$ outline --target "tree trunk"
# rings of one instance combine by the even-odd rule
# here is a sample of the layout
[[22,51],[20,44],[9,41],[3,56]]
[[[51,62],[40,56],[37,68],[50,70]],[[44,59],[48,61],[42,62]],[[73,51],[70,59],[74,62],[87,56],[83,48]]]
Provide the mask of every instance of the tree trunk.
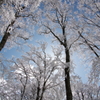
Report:
[[5,33],[0,43],[0,51],[3,49],[7,41],[9,36],[10,36],[10,33]]
[[[9,34],[8,29],[10,32],[9,28],[10,27],[14,25],[15,21],[16,20],[12,21],[11,22],[6,29],[6,30],[2,39],[0,43],[0,51],[3,49],[7,41],[9,36],[10,36],[10,33]],[[17,20],[17,17],[16,18]]]
[[[60,27],[62,28],[62,34],[64,38],[64,41],[61,41],[59,37],[56,35],[55,34],[55,33],[50,30],[52,29],[49,29],[53,36],[59,41],[62,46],[63,44],[63,46],[65,49],[65,57],[66,55],[65,61],[66,65],[68,63],[70,63],[70,57],[69,50],[67,44],[68,43],[67,40],[65,32],[65,26]],[[70,82],[70,65],[68,66],[66,66],[64,70],[65,72],[65,82],[66,96],[66,100],[72,100],[72,94]]]
[[[72,100],[72,93],[70,83],[70,66],[66,66],[65,70],[64,68],[65,72],[65,82],[66,96],[66,100]],[[70,61],[69,50],[65,50],[66,56],[66,63],[70,63]]]
[[65,82],[66,96],[66,100],[72,100],[72,93],[70,83],[70,64],[69,66],[70,60],[70,56],[68,47],[67,42],[65,31],[65,27],[63,25],[62,30],[64,38],[64,45],[63,45],[65,49],[65,53],[66,59],[65,57],[66,64],[69,64],[65,67],[64,72],[65,70]]
[[41,87],[37,87],[37,95],[36,100],[39,100],[40,88]]

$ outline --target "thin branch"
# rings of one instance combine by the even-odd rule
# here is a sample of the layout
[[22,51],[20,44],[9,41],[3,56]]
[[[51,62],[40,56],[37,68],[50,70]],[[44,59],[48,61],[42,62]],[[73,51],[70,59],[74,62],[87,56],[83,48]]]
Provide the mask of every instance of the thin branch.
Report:
[[69,49],[70,49],[75,42],[80,38],[80,34],[77,39],[73,41],[74,42],[70,44]]
[[78,31],[78,32],[81,37],[82,38],[86,41],[85,42],[90,49],[92,52],[93,50],[93,52],[96,56],[97,57],[99,58],[99,56],[96,52],[91,46],[88,42],[83,36],[81,33],[81,32]]
[[[93,24],[99,28],[100,28],[100,26],[97,24],[92,20],[88,18],[84,15],[83,14],[83,18],[87,19],[88,20],[93,23],[92,26]],[[90,23],[86,22],[89,24],[92,24]]]
[[56,8],[56,15],[58,23],[58,25],[59,23],[62,28],[62,25],[59,19],[57,12],[58,10]]
[[48,26],[44,25],[48,30],[49,28],[49,30],[52,34],[60,43],[60,44],[64,46],[64,44],[58,37]]

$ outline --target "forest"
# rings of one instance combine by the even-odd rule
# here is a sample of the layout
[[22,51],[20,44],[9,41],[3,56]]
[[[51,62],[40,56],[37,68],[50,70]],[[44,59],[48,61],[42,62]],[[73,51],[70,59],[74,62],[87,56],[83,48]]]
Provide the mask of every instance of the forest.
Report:
[[[100,0],[0,0],[0,100],[100,100]],[[86,78],[86,82],[80,75],[82,75]],[[75,70],[79,68],[79,75]],[[83,74],[83,69],[87,71]]]

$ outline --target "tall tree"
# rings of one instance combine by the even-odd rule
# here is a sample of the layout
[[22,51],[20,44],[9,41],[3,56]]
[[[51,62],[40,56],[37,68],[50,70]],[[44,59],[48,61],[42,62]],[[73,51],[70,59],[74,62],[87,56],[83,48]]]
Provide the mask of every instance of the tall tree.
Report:
[[[41,45],[40,47],[36,47],[28,46],[31,48],[30,51],[25,54],[20,58],[16,60],[10,60],[11,65],[6,63],[9,60],[5,60],[3,65],[3,59],[0,54],[0,63],[1,67],[0,76],[0,98],[8,100],[62,100],[81,100],[79,99],[86,100],[100,100],[100,91],[99,86],[100,76],[99,72],[100,68],[100,34],[99,36],[100,30],[99,24],[100,16],[100,9],[99,5],[100,3],[96,0],[44,0],[39,8],[40,8],[40,11],[36,9],[40,3],[41,0],[4,0],[0,6],[1,13],[0,14],[0,23],[1,27],[0,38],[1,39],[0,44],[0,52],[4,48],[5,44],[10,45],[15,43],[19,44],[23,42],[22,40],[26,40],[31,37],[30,30],[32,32],[34,24],[32,21],[37,22],[38,20],[38,13],[41,18],[39,21],[40,26],[35,28],[41,33],[47,34],[52,36],[58,45],[59,45],[57,49],[55,49],[56,45],[53,48],[54,56],[49,56],[46,52],[46,47],[45,43],[40,43]],[[78,75],[71,75],[72,65],[71,67],[72,53],[77,51],[81,51],[81,57],[83,54],[85,59],[84,66],[89,61],[91,67],[88,79],[88,83],[83,83]]]
[[65,59],[66,67],[64,68],[65,74],[65,82],[66,96],[66,100],[72,100],[72,92],[70,82],[70,60],[71,62],[70,57],[70,50],[71,46],[78,38],[77,36],[77,39],[71,40],[72,32],[70,31],[69,22],[72,18],[71,11],[72,10],[71,7],[72,2],[59,0],[48,0],[50,1],[45,1],[45,11],[44,16],[42,20],[44,20],[40,23],[42,23],[42,30],[39,31],[42,33],[47,34],[51,33],[54,38],[63,46],[65,55]]

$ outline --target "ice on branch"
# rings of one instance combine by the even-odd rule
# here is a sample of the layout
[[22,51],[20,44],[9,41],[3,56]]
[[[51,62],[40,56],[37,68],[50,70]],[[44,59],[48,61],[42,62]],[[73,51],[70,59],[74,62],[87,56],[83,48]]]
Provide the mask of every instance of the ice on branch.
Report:
[[2,78],[0,78],[0,84],[1,86],[7,83],[6,80],[5,80]]
[[70,62],[67,63],[61,62],[62,63],[62,67],[63,69],[71,67],[70,66]]

